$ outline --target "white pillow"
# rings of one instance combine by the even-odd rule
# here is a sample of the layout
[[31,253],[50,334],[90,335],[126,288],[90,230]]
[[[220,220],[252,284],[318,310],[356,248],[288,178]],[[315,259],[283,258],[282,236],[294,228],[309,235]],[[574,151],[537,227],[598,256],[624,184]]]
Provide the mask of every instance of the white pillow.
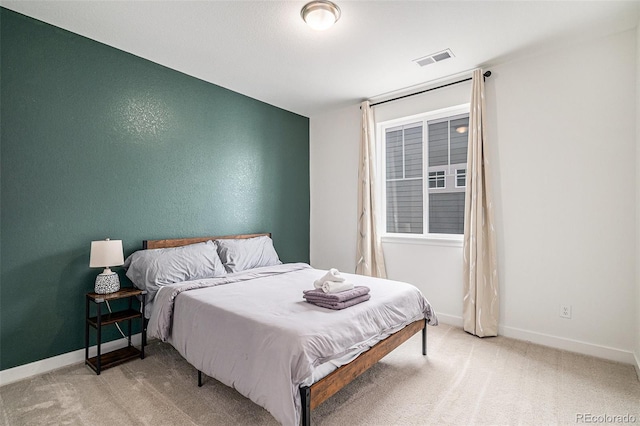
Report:
[[260,267],[277,265],[282,263],[279,259],[278,255],[273,245],[272,239],[267,236],[262,236],[246,239],[224,239],[216,240],[219,255],[227,272],[232,273]]
[[124,268],[127,269],[126,275],[136,287],[147,291],[147,300],[152,301],[159,288],[166,285],[193,280],[213,277],[226,274],[225,269],[218,255],[216,245],[212,240],[206,242],[171,248],[153,249],[136,251],[125,260]]

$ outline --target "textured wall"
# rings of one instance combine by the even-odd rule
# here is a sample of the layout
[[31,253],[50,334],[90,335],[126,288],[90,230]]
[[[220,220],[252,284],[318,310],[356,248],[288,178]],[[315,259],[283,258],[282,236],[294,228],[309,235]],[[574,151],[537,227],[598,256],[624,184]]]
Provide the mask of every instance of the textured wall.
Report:
[[91,291],[97,270],[88,269],[90,241],[104,238],[123,239],[126,255],[141,246],[142,239],[202,235],[217,235],[266,231],[273,233],[275,246],[284,261],[309,261],[309,176],[308,119],[188,76],[5,9],[0,9],[1,29],[1,206],[0,370],[74,350],[83,347],[84,292]]

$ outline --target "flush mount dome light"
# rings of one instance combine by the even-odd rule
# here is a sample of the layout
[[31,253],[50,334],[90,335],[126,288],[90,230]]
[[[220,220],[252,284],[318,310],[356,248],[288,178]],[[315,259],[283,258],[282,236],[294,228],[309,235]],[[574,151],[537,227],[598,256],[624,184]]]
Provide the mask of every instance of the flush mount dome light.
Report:
[[325,30],[327,29],[337,22],[340,17],[341,12],[338,6],[332,2],[327,0],[316,0],[308,3],[301,9],[301,17],[310,27],[316,30]]

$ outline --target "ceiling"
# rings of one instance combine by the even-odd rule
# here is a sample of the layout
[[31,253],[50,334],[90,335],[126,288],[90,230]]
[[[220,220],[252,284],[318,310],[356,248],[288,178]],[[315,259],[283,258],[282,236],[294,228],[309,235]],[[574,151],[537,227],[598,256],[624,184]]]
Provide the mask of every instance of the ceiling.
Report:
[[[182,72],[304,116],[310,116],[335,108],[432,82],[482,66],[486,67],[523,56],[635,28],[638,23],[640,1],[354,1],[334,0],[342,10],[342,16],[335,26],[323,32],[317,32],[307,27],[299,16],[305,1],[30,1],[0,1],[2,6]],[[411,61],[448,48],[454,52],[454,58],[422,68]]]

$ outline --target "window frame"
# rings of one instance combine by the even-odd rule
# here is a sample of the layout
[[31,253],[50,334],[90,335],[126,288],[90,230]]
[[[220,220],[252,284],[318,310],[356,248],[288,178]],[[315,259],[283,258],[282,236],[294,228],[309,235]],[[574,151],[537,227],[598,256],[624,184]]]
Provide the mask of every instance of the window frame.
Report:
[[[467,168],[462,168],[456,168],[454,169],[454,173],[455,189],[464,188],[466,189],[466,183],[467,179],[466,178],[466,172]],[[458,185],[458,180],[460,177],[460,175],[463,175],[464,181],[464,185]],[[460,171],[464,172],[460,174],[459,173]]]
[[[423,244],[462,247],[464,235],[460,234],[425,233],[424,229],[429,227],[429,192],[428,123],[435,121],[453,117],[457,115],[469,115],[471,105],[467,103],[423,113],[398,118],[376,123],[376,149],[378,153],[376,164],[380,183],[376,192],[380,201],[376,225],[383,242],[397,243]],[[387,232],[386,162],[385,139],[385,132],[390,129],[411,124],[419,121],[422,122],[423,150],[422,162],[423,216],[423,234],[395,233]],[[457,186],[457,168],[453,173],[453,181],[456,189],[466,188]],[[445,188],[432,188],[431,191],[447,189],[445,174]]]

